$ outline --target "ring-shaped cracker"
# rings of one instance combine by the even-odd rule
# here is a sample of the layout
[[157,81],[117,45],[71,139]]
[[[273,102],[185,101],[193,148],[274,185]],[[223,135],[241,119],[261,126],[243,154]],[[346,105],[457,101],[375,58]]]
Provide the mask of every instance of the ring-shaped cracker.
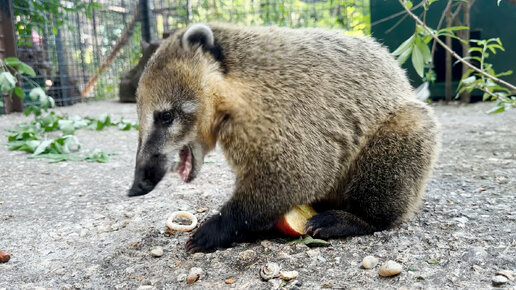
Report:
[[[188,212],[184,211],[177,211],[172,213],[166,222],[166,226],[171,230],[187,232],[193,230],[197,225],[198,221],[196,217],[192,214]],[[178,216],[186,218],[190,220],[192,224],[188,225],[183,225],[173,222],[176,217],[178,217]]]

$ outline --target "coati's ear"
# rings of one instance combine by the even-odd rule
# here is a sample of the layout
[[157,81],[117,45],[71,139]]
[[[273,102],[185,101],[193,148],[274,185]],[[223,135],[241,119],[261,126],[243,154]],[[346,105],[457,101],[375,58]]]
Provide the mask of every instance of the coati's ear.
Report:
[[197,46],[201,46],[204,51],[211,51],[214,47],[214,36],[211,28],[206,25],[202,24],[194,24],[183,34],[182,41],[182,45],[185,50],[190,50]]
[[206,53],[211,54],[214,59],[220,64],[221,71],[225,74],[227,74],[229,70],[226,61],[226,59],[221,46],[216,43],[212,29],[208,26],[204,24],[194,24],[184,33],[181,39],[181,44],[183,48],[187,51],[191,50],[198,47],[202,47],[202,50]]
[[141,43],[142,50],[146,50],[150,45],[150,43],[145,41],[146,40],[142,40]]

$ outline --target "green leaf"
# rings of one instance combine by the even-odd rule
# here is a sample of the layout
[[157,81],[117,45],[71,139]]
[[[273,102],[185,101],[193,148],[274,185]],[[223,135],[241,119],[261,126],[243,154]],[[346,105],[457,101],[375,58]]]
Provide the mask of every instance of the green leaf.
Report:
[[497,77],[504,76],[512,75],[513,71],[512,70],[508,70],[508,71],[496,74],[495,76]]
[[425,64],[429,63],[432,59],[431,52],[427,44],[425,44],[421,38],[417,38],[415,42],[417,49],[422,53],[424,64]]
[[426,262],[429,264],[439,264],[439,261],[435,259],[431,258],[433,259],[428,259]]
[[329,246],[330,244],[330,243],[324,240],[319,239],[315,239],[308,235],[307,236],[301,237],[297,240],[296,239],[296,243],[299,243],[304,244],[308,246]]
[[487,111],[488,114],[492,114],[504,112],[505,110],[505,106],[504,106],[500,104]]
[[20,98],[22,99],[25,98],[25,95],[23,91],[20,87],[15,87],[14,89],[14,93]]
[[38,155],[46,151],[48,147],[52,144],[53,140],[44,140],[46,141],[42,141],[35,150],[33,154],[34,155]]
[[13,66],[18,66],[21,62],[18,58],[14,57],[9,57],[5,59],[5,63],[10,66],[15,67]]
[[127,131],[131,129],[131,124],[129,123],[119,123],[118,126],[119,129],[125,131]]
[[414,46],[414,48],[412,52],[412,63],[414,68],[420,77],[423,77],[424,73],[424,59],[423,52],[417,47],[419,46]]
[[413,49],[412,48],[414,39],[414,35],[411,36],[411,37],[406,40],[394,51],[392,53],[393,56],[401,55],[404,51]]
[[8,149],[12,151],[16,150],[17,151],[25,151],[31,153],[33,153],[40,144],[42,142],[38,140],[28,140],[26,141],[18,141],[10,142],[9,145]]
[[59,128],[63,133],[63,135],[73,135],[75,131],[74,122],[75,121],[69,120],[59,120],[58,123]]
[[472,76],[468,77],[462,80],[462,83],[466,84],[470,84],[474,82],[476,79],[476,77],[475,76]]
[[452,27],[447,27],[439,30],[437,33],[439,35],[443,32],[451,32],[461,30],[469,30],[469,27],[467,26],[450,26]]
[[42,96],[46,96],[46,95],[42,88],[38,87],[35,87],[30,91],[29,96],[33,101],[39,100],[41,97]]
[[3,71],[5,72],[0,72],[0,91],[3,92],[9,92],[15,88],[16,84],[16,78],[9,72],[7,72]]
[[22,62],[21,61],[18,67],[18,71],[23,74],[26,74],[32,77],[35,77],[36,75],[35,70],[34,72],[33,68],[26,64]]
[[411,55],[412,51],[411,49],[408,49],[403,52],[403,53],[398,56],[397,61],[400,66],[406,62],[410,55]]

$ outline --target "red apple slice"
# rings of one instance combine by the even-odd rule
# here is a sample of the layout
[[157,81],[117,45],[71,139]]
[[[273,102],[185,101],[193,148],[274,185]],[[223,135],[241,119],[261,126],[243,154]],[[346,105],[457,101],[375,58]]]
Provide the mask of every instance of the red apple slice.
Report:
[[275,223],[275,227],[281,232],[287,235],[295,237],[301,236],[305,234],[305,227],[308,219],[312,218],[316,214],[315,210],[309,205],[298,205],[288,212]]

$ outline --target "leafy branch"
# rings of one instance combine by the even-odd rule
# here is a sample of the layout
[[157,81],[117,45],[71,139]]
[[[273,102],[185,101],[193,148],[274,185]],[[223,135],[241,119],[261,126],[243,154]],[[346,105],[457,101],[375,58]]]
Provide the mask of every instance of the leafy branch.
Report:
[[403,7],[408,15],[415,20],[417,24],[421,27],[440,45],[447,51],[455,58],[464,65],[465,65],[474,71],[486,77],[491,79],[496,82],[505,86],[513,91],[516,91],[516,86],[513,85],[492,75],[489,74],[474,66],[467,61],[461,57],[443,42],[439,39],[439,35],[434,31],[424,24],[422,20],[413,13],[406,5],[402,0],[397,0]]
[[[516,96],[510,96],[516,94],[516,86],[509,83],[499,78],[500,77],[512,74],[511,70],[501,73],[496,73],[491,65],[486,61],[490,54],[496,54],[497,50],[504,50],[500,39],[496,38],[485,40],[467,40],[462,39],[454,34],[457,31],[469,30],[468,26],[451,26],[441,29],[439,29],[445,14],[451,9],[451,0],[448,3],[439,22],[438,30],[434,30],[427,26],[424,20],[422,20],[412,12],[412,2],[408,0],[398,0],[404,9],[404,13],[416,21],[416,30],[414,34],[397,48],[392,54],[398,57],[398,62],[402,65],[412,54],[412,63],[417,73],[425,80],[432,79],[433,73],[431,66],[433,52],[435,48],[436,43],[442,47],[454,58],[465,66],[462,78],[457,89],[458,93],[469,92],[478,89],[484,92],[484,100],[495,100],[497,103],[490,113],[502,112],[509,108],[516,107]],[[456,39],[465,45],[463,49],[467,51],[470,55],[475,54],[480,54],[480,55],[461,57],[448,45],[438,37],[443,36]],[[423,5],[425,10],[424,17],[430,5],[439,0],[425,0]],[[477,67],[469,62],[470,58],[481,64]],[[432,53],[428,47],[428,43],[433,40]],[[424,70],[426,66],[430,67],[429,72],[424,76]],[[454,19],[459,10],[459,8],[451,15]],[[477,46],[469,48],[468,43],[472,43]]]

